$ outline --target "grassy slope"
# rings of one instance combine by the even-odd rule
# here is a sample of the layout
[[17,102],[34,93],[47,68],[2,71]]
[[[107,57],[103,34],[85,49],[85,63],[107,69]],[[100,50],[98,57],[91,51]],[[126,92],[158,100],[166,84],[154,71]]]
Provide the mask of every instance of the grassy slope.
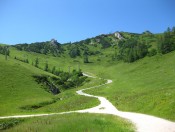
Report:
[[[57,112],[73,110],[84,109],[90,107],[96,106],[99,102],[95,99],[78,95],[75,93],[76,89],[69,90],[62,93],[56,96],[51,95],[51,94],[44,91],[41,86],[36,83],[32,77],[33,74],[50,74],[43,71],[34,67],[30,64],[28,64],[12,59],[13,57],[9,58],[6,62],[4,55],[0,55],[0,65],[1,63],[0,69],[1,73],[0,80],[1,87],[0,88],[0,116],[9,115],[24,114]],[[79,114],[70,114],[68,115],[64,115],[44,117],[33,118],[29,119],[25,119],[23,123],[18,125],[13,128],[7,130],[10,131],[19,131],[23,130],[38,131],[56,131],[54,130],[63,131],[86,131],[84,130],[93,131],[133,131],[133,128],[131,124],[119,118],[112,116],[107,116],[83,114],[79,115]],[[62,99],[55,103],[35,110],[21,110],[20,107],[27,105],[32,105],[51,100],[51,99],[56,97]],[[77,89],[80,89],[97,85],[100,83],[98,79],[94,79]],[[17,51],[13,51],[18,53],[16,55],[24,55]],[[7,120],[1,120],[1,123],[9,121]],[[53,63],[55,58],[51,57]],[[34,58],[36,58],[33,54],[30,55]],[[42,55],[37,55],[42,59]],[[37,127],[35,126],[37,121]],[[2,126],[0,124],[0,130]]]
[[[5,61],[5,60],[3,55],[0,55],[0,62],[1,64],[0,69],[1,73],[0,82],[1,86],[0,91],[1,95],[0,98],[0,102],[1,106],[0,115],[8,115],[15,112],[16,114],[19,110],[18,109],[19,106],[26,104],[32,103],[36,102],[35,103],[45,100],[45,101],[50,99],[51,97],[51,95],[40,88],[39,84],[38,86],[37,84],[32,77],[32,73],[42,73],[38,70],[35,70],[35,68],[32,68],[22,64],[10,59],[11,60]],[[44,99],[42,98],[45,97]]]
[[[25,114],[30,113],[37,113],[56,112],[74,110],[86,108],[97,105],[99,102],[95,99],[76,95],[75,90],[75,89],[70,90],[62,93],[56,96],[51,95],[53,94],[48,93],[42,89],[42,87],[35,82],[33,77],[32,76],[32,75],[37,74],[45,74],[52,75],[41,70],[36,68],[31,65],[15,60],[11,58],[6,61],[4,56],[0,54],[0,65],[1,63],[0,70],[0,85],[1,83],[0,90],[0,116],[7,115]],[[23,110],[19,108],[22,106],[31,105],[35,105],[44,102],[52,101],[52,98],[62,98],[62,100],[58,100],[56,103],[34,110]]]
[[110,132],[114,131],[123,132],[133,132],[134,130],[132,125],[128,122],[120,118],[114,116],[108,115],[104,115],[102,116],[98,114],[68,114],[64,115],[52,116],[45,117],[33,118],[29,119],[25,119],[25,122],[21,123],[21,125],[17,125],[17,126],[6,131],[13,131],[11,132],[22,131],[39,131],[46,132],[50,131],[50,132],[54,131],[65,132],[80,132],[84,131],[105,132]]
[[[91,90],[95,92],[100,95],[106,96],[118,109],[126,111],[131,111],[145,113],[154,115],[172,120],[175,120],[175,87],[174,89],[175,83],[174,81],[175,77],[175,73],[174,68],[175,62],[173,61],[175,58],[175,52],[170,53],[162,56],[158,55],[153,57],[147,57],[131,64],[113,61],[111,61],[111,57],[115,49],[109,48],[105,50],[101,49],[102,55],[90,56],[88,59],[94,63],[85,64],[81,62],[83,59],[81,57],[72,59],[67,56],[69,55],[63,55],[66,57],[55,57],[42,55],[33,53],[29,53],[22,51],[12,50],[12,55],[16,54],[22,57],[26,55],[30,58],[34,60],[37,55],[40,59],[40,66],[43,67],[46,59],[47,58],[50,67],[54,66],[61,67],[61,69],[68,70],[68,66],[70,65],[72,69],[77,67],[78,63],[75,60],[79,61],[81,69],[84,71],[90,72],[101,77],[106,78],[112,79],[113,83],[106,87],[109,88],[101,88],[97,90]],[[89,46],[90,50],[94,48],[93,46]],[[97,57],[101,59],[101,61],[97,61]]]
[[56,68],[57,71],[60,67],[60,70],[68,71],[68,66],[69,66],[71,61],[73,60],[69,58],[68,55],[67,55],[60,57],[54,57],[51,55],[47,55],[30,52],[21,51],[17,50],[14,48],[10,48],[10,54],[13,59],[16,55],[17,58],[23,59],[23,60],[28,58],[29,62],[29,64],[32,64],[33,61],[33,65],[35,63],[35,59],[38,58],[39,60],[39,67],[43,69],[44,69],[46,61],[47,63],[48,61],[49,69],[51,70],[53,66],[56,66],[57,70]]
[[175,121],[175,81],[174,83],[175,75],[175,67],[174,69],[175,62],[173,61],[175,58],[175,52],[173,52],[163,56],[156,56],[149,58],[148,57],[138,61],[131,64],[124,63],[120,63],[113,65],[107,64],[102,67],[98,66],[93,67],[89,68],[93,72],[97,74],[101,71],[101,75],[105,78],[109,78],[113,80],[113,83],[109,86],[101,88],[97,90],[90,90],[90,93],[95,93],[99,95],[106,96],[118,109],[126,111],[131,111],[138,112],[155,115],[160,117],[169,119]]
[[[118,109],[125,111],[131,111],[138,112],[155,115],[164,118],[169,119],[173,121],[175,120],[175,95],[174,80],[175,76],[174,71],[174,67],[175,52],[173,52],[163,56],[156,56],[149,58],[145,58],[136,62],[129,64],[128,63],[116,62],[111,61],[111,55],[115,51],[111,48],[105,50],[100,50],[105,54],[88,57],[90,58],[88,59],[94,63],[84,64],[83,65],[81,57],[72,59],[65,55],[61,57],[55,57],[21,51],[18,51],[14,49],[11,50],[11,55],[12,57],[16,56],[25,59],[27,55],[30,63],[38,57],[40,61],[39,67],[43,68],[47,59],[50,68],[54,66],[58,67],[66,71],[68,66],[71,65],[71,69],[77,68],[78,63],[74,60],[78,60],[83,71],[87,71],[104,78],[108,78],[113,80],[113,83],[107,86],[96,89],[91,90],[88,92],[95,94],[107,97]],[[30,111],[21,111],[18,106],[24,105],[22,100],[17,103],[11,99],[17,97],[15,96],[8,97],[9,91],[0,100],[3,104],[3,108],[0,112],[2,112],[1,115],[5,115],[21,113],[34,113],[55,112],[71,110],[80,109],[88,107],[93,106],[99,102],[97,100],[76,95],[75,92],[76,89],[72,89],[61,94],[56,97],[63,98],[63,101],[59,101],[56,103],[36,110]],[[17,71],[23,69],[26,74],[26,68],[28,69],[30,74],[44,72],[39,70],[28,65],[18,61],[17,63],[21,64],[23,68],[16,69]],[[50,100],[54,97],[47,93],[42,94],[36,97],[38,97],[37,101],[39,102],[43,102],[43,100]],[[3,69],[3,67],[8,67],[8,69],[14,68],[15,60],[8,62],[8,63],[12,63],[10,68],[8,64],[3,66],[1,64],[0,68]],[[24,101],[28,98],[29,105],[37,102],[30,101],[31,97],[20,97],[19,100],[23,99]],[[95,81],[88,84],[85,84],[82,88],[98,84],[97,80],[93,80]],[[39,85],[32,81],[33,78],[29,77],[31,78],[25,80],[32,80],[30,84],[35,85],[39,88],[40,93],[42,91]],[[4,56],[0,55],[1,56],[0,60],[2,63],[6,63],[4,60]],[[8,110],[9,106],[13,106],[13,109]],[[19,74],[13,71],[14,76]],[[101,61],[97,61],[97,57],[101,59]],[[1,83],[3,78],[0,75]],[[71,124],[70,126],[75,126],[75,124]],[[86,119],[90,120],[91,116]],[[11,76],[11,80],[15,77]],[[44,96],[42,95],[47,94],[47,96],[42,97]],[[76,120],[71,120],[72,123]],[[50,129],[49,126],[45,129]],[[80,121],[86,121],[81,119]],[[57,125],[53,126],[57,128]],[[21,76],[25,79],[22,74]],[[94,47],[89,46],[90,48]],[[41,121],[46,120],[42,119]],[[3,91],[2,87],[0,87]],[[67,116],[65,119],[67,120]],[[29,91],[25,92],[28,93]]]

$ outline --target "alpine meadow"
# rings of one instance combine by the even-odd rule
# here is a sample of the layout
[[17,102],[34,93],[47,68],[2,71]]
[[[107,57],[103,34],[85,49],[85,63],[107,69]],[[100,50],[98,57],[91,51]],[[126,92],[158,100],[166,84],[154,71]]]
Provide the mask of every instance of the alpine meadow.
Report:
[[[105,83],[106,78],[113,80],[113,83],[85,91],[88,93],[105,97],[117,108],[122,111],[126,111],[142,113],[152,115],[169,120],[175,121],[175,91],[174,87],[175,71],[174,67],[175,51],[175,28],[169,28],[164,33],[156,34],[146,31],[141,34],[130,33],[126,32],[117,32],[110,34],[104,34],[74,43],[59,44],[54,38],[50,41],[33,43],[29,44],[1,45],[0,49],[1,73],[0,81],[1,87],[1,94],[0,98],[1,104],[1,108],[0,113],[1,117],[17,115],[23,115],[66,112],[90,108],[96,106],[100,103],[97,99],[76,94],[76,90],[99,85]],[[32,131],[41,131],[46,130],[71,131],[70,127],[76,131],[101,131],[103,127],[105,131],[134,131],[135,127],[126,120],[116,117],[109,118],[105,115],[99,116],[100,115],[83,114],[81,118],[76,114],[65,115],[61,115],[46,117],[40,117],[28,119],[25,118],[21,119],[1,119],[1,130],[14,131],[19,131],[23,130]],[[83,76],[84,73],[89,74],[95,78]],[[75,123],[85,124],[78,127]],[[114,128],[108,127],[114,124]],[[32,123],[37,122],[37,126]],[[55,124],[56,120],[59,124]],[[93,122],[97,123],[95,126]],[[69,124],[69,126],[64,125]]]
[[174,9],[175,2],[171,0],[157,0],[153,1],[149,0],[145,1],[135,0],[132,1],[126,0],[121,1],[117,0],[90,0],[86,1],[78,0],[70,1],[66,0],[62,1],[52,0],[47,1],[37,0],[15,0],[17,1],[2,0],[0,3],[0,27],[1,31],[0,36],[0,131],[5,132],[175,132],[175,22],[175,7]]

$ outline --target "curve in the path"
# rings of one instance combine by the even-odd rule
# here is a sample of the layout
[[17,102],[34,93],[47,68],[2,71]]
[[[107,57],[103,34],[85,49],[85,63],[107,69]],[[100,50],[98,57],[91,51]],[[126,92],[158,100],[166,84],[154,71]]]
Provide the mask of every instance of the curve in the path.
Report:
[[[89,89],[94,88],[96,87],[92,87],[90,88],[89,88],[77,91],[78,94],[81,95],[98,98],[100,101],[100,105],[97,106],[89,109],[81,110],[80,110],[76,112],[85,113],[97,113],[110,114],[119,116],[123,118],[128,119],[135,124],[137,132],[175,132],[175,123],[167,120],[152,116],[138,113],[128,112],[122,112],[117,110],[115,106],[113,106],[111,102],[109,102],[106,98],[98,96],[91,95],[83,92],[83,91]],[[106,84],[112,83],[112,80],[107,80],[107,82]],[[101,84],[100,86],[102,86]]]
[[[97,106],[89,109],[80,110],[76,111],[72,111],[59,113],[41,114],[23,115],[10,116],[0,117],[0,119],[13,118],[23,118],[34,117],[45,116],[62,114],[75,113],[75,112],[80,113],[93,113],[110,114],[115,115],[129,120],[135,124],[137,132],[175,132],[175,123],[167,120],[152,116],[143,114],[136,113],[130,112],[122,112],[117,110],[115,106],[113,106],[111,102],[109,102],[106,98],[98,96],[91,95],[83,92],[85,90],[86,90],[99,87],[107,84],[112,83],[112,80],[107,80],[107,82],[106,83],[101,85],[88,88],[80,90],[77,91],[77,94],[85,96],[97,98],[100,102],[101,103]],[[90,76],[84,73],[85,76],[91,77],[95,78],[92,76]]]

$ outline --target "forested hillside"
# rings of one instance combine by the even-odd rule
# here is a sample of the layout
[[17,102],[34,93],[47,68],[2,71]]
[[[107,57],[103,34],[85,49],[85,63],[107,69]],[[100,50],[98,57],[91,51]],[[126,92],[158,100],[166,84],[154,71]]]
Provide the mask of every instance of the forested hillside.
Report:
[[[99,56],[105,54],[109,57],[114,61],[119,61],[121,60],[125,62],[133,62],[146,56],[150,56],[149,57],[153,56],[157,54],[165,54],[175,50],[175,29],[174,27],[172,28],[168,28],[164,33],[158,34],[154,34],[149,31],[146,31],[140,34],[124,32],[117,32],[108,34],[104,34],[97,36],[93,38],[90,38],[77,42],[61,44],[56,41],[57,40],[52,39],[51,41],[43,42],[38,42],[30,44],[18,44],[13,47],[17,48],[18,50],[22,50],[30,52],[34,52],[44,54],[50,54],[54,56],[64,56],[68,54],[71,58],[82,57],[85,63],[91,62],[88,60],[89,56]],[[105,53],[108,52],[107,54]]]

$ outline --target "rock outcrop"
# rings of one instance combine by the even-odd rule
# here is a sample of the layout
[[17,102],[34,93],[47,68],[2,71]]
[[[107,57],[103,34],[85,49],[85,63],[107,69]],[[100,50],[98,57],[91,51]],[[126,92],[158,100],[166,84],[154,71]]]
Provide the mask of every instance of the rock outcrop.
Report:
[[57,40],[53,39],[51,39],[50,43],[53,45],[57,45],[58,44]]
[[114,34],[116,38],[117,37],[119,40],[123,39],[123,38],[119,32],[115,32]]

